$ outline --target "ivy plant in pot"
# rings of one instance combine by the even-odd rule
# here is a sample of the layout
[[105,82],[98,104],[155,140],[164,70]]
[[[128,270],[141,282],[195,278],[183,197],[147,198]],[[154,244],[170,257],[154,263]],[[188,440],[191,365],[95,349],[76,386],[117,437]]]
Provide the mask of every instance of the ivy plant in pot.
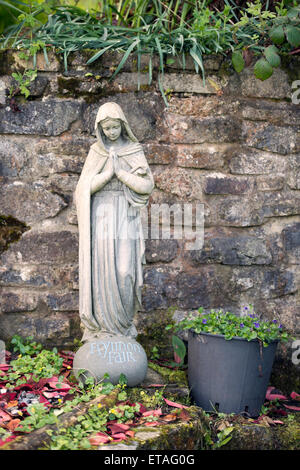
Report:
[[227,312],[210,310],[210,313],[203,313],[203,308],[200,308],[197,315],[190,315],[176,325],[175,330],[188,330],[188,376],[191,393],[195,403],[206,411],[216,411],[226,413],[244,413],[248,416],[254,417],[259,415],[264,401],[277,346],[279,341],[286,341],[291,337],[283,329],[277,320],[269,321],[264,321],[258,318],[251,307],[245,307],[244,315],[240,316]]

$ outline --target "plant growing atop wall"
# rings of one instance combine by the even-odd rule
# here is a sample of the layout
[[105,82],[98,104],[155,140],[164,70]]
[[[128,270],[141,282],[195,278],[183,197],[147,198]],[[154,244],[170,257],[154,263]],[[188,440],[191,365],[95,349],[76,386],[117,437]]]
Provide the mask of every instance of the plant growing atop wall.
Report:
[[[283,0],[276,8],[276,13],[265,10],[263,12],[260,0],[256,0],[255,3],[249,4],[248,8],[244,11],[240,20],[233,28],[234,34],[238,35],[238,29],[244,31],[245,39],[237,45],[242,49],[236,49],[232,55],[232,62],[234,67],[237,72],[241,72],[244,68],[249,57],[249,52],[258,55],[259,58],[255,64],[254,69],[254,73],[257,78],[264,80],[271,76],[274,68],[280,66],[281,62],[280,54],[287,54],[290,48],[298,48],[300,45],[300,7],[293,7],[288,10],[284,6]],[[296,50],[292,53],[300,52]]]
[[[16,24],[9,27],[0,41],[0,47],[10,47],[29,51],[36,58],[35,44],[44,54],[47,62],[47,48],[52,47],[56,53],[62,54],[66,71],[68,67],[68,57],[71,52],[87,49],[95,50],[87,62],[88,65],[98,60],[108,51],[116,50],[123,54],[120,62],[112,74],[112,79],[121,71],[129,57],[133,55],[137,58],[137,69],[141,73],[141,58],[143,54],[149,55],[149,85],[153,75],[152,56],[156,54],[159,58],[158,83],[166,104],[168,104],[163,87],[163,78],[165,67],[172,57],[179,58],[184,70],[187,56],[192,58],[197,73],[201,73],[205,84],[203,57],[212,54],[221,54],[225,57],[231,56],[234,69],[239,73],[257,57],[254,69],[255,76],[263,81],[272,75],[274,69],[280,65],[282,55],[298,54],[300,44],[300,9],[296,0],[283,0],[279,2],[271,2],[272,9],[269,9],[269,2],[263,4],[261,0],[247,3],[246,8],[241,8],[231,0],[224,1],[224,7],[221,11],[213,0],[175,0],[171,2],[140,0],[121,0],[116,4],[110,0],[104,0],[99,3],[97,11],[87,12],[75,6],[64,6],[55,1],[39,3],[35,0],[31,0],[28,8],[20,9],[20,1],[10,0],[14,13],[19,10]],[[4,0],[0,0],[0,6],[9,4]]]

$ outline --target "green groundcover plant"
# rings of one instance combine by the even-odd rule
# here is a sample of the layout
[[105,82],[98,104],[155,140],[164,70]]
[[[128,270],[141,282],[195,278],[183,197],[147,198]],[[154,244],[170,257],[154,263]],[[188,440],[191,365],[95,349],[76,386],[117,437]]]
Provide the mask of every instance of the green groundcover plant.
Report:
[[197,333],[206,333],[224,336],[225,340],[230,340],[236,337],[242,338],[249,341],[254,340],[259,340],[266,348],[272,341],[287,341],[292,338],[289,333],[283,329],[283,326],[275,319],[271,321],[260,319],[253,310],[252,306],[248,307],[244,307],[244,315],[238,316],[229,312],[211,310],[210,313],[204,313],[203,307],[199,308],[198,315],[190,315],[181,321],[175,326],[168,325],[167,329],[175,328],[176,331],[181,330],[191,330]]
[[112,78],[122,69],[129,56],[134,55],[137,59],[137,69],[141,71],[141,55],[146,54],[150,55],[149,70],[149,85],[152,80],[152,64],[151,57],[155,54],[159,56],[159,72],[158,79],[162,94],[165,98],[162,82],[165,67],[178,58],[184,70],[188,55],[193,60],[196,72],[201,74],[205,82],[203,56],[217,54],[231,57],[233,67],[238,73],[253,62],[255,76],[261,80],[265,80],[273,74],[273,70],[281,65],[281,57],[300,53],[300,8],[298,0],[264,1],[256,0],[252,2],[228,0],[221,1],[207,0],[175,0],[171,1],[157,0],[120,0],[116,2],[112,0],[103,0],[98,2],[95,8],[87,11],[83,9],[84,2],[79,3],[82,8],[72,5],[68,1],[48,0],[32,0],[25,2],[18,0],[0,0],[0,20],[7,17],[12,23],[0,22],[0,48],[14,48],[32,56],[34,67],[36,63],[36,53],[42,50],[48,62],[47,52],[51,47],[57,54],[62,54],[66,71],[68,66],[69,53],[90,48],[91,52],[87,65],[96,61],[106,52],[116,50],[123,55],[118,66],[114,72]]

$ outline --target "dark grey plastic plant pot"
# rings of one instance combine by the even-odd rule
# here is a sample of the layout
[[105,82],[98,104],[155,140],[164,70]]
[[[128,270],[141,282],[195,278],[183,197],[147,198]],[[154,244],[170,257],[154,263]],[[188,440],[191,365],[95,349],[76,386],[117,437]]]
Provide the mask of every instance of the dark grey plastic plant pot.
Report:
[[198,334],[190,330],[188,340],[188,378],[192,397],[197,405],[207,411],[217,411],[225,413],[240,413],[245,412],[254,417],[259,415],[265,398],[278,341],[274,341],[266,347],[260,346],[258,340],[249,341],[236,337],[230,340],[225,340],[223,335],[216,335],[205,333]]

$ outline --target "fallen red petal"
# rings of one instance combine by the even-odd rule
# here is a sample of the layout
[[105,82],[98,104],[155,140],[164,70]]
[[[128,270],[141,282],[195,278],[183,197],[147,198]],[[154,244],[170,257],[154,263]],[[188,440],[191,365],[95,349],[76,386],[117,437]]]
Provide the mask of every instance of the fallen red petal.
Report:
[[291,398],[295,400],[300,400],[300,395],[295,392],[292,392],[290,395]]
[[296,411],[300,411],[300,407],[294,406],[283,404],[285,407],[285,408]]
[[161,416],[162,414],[162,410],[160,409],[156,409],[154,410],[150,410],[143,413],[142,414],[143,417],[152,416]]
[[281,400],[285,400],[288,398],[284,395],[279,393],[272,393],[272,390],[275,390],[275,387],[268,387],[266,394],[266,399],[270,401],[278,399]]
[[117,434],[121,432],[129,430],[131,428],[127,425],[123,424],[116,423],[118,424],[107,425],[109,426],[107,426],[112,434],[112,435]]
[[188,406],[183,405],[179,403],[176,403],[166,399],[166,398],[163,397],[164,401],[170,406],[183,409],[188,409]]
[[112,436],[114,440],[114,441],[118,441],[127,439],[127,437],[125,433],[117,433]]
[[103,433],[98,433],[97,435],[89,438],[89,441],[92,446],[100,445],[101,443],[105,443],[103,444],[110,442],[112,439],[108,436]]

